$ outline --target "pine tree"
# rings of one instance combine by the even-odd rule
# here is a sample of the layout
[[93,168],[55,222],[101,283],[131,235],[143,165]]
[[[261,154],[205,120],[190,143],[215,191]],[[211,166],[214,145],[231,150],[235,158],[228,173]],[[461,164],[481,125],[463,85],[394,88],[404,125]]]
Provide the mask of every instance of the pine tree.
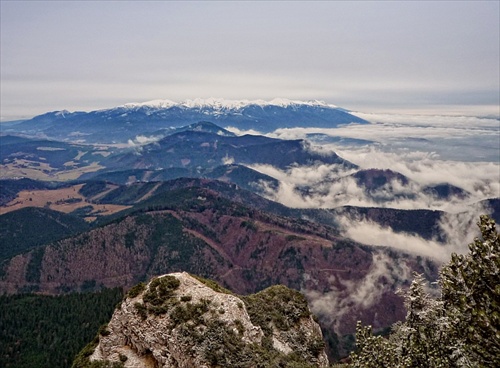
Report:
[[359,320],[356,329],[356,340],[357,348],[356,352],[351,354],[351,363],[348,368],[384,368],[388,367],[401,368],[407,368],[411,367],[409,357],[407,356],[403,356],[398,350],[397,345],[390,339],[386,339],[381,336],[375,336],[373,335],[371,326],[363,326]]
[[483,239],[476,238],[473,243],[469,244],[469,253],[465,255],[459,255],[453,254],[451,260],[442,270],[441,275],[442,299],[444,303],[444,308],[454,327],[454,337],[463,347],[467,356],[481,367],[500,367],[500,236],[496,229],[494,221],[487,216],[481,216],[479,225]]
[[351,355],[351,368],[368,368],[389,367],[400,368],[427,367],[431,368],[478,367],[500,367],[500,236],[496,230],[494,221],[487,216],[481,216],[479,225],[482,236],[469,245],[469,253],[465,255],[452,254],[451,261],[442,268],[439,283],[442,289],[441,298],[436,301],[425,292],[425,283],[423,277],[417,274],[408,291],[403,294],[407,315],[405,321],[394,324],[391,335],[387,339],[379,336],[373,336],[371,326],[363,327],[359,322],[356,331],[357,351]]

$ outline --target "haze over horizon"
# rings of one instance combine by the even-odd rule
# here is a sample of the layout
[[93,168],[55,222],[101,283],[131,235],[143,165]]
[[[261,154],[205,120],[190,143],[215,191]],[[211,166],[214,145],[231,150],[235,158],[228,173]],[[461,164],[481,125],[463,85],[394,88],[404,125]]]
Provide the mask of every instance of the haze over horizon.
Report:
[[500,116],[500,3],[496,1],[402,2],[180,2],[93,2],[1,1],[1,121],[27,118],[53,110],[88,111],[157,99],[167,99],[179,102],[187,99],[217,97],[228,99],[271,100],[277,97],[301,100],[321,100],[353,111],[420,114],[483,115]]

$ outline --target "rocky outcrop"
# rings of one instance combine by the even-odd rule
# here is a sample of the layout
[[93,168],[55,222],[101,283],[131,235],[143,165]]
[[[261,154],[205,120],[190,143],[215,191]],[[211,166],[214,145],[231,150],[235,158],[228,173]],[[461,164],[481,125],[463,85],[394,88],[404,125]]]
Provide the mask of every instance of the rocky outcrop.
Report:
[[309,311],[305,298],[298,292],[282,286],[274,286],[259,293],[244,297],[238,297],[211,281],[197,278],[185,272],[169,274],[155,278],[146,285],[140,284],[130,290],[106,327],[101,329],[98,338],[78,355],[73,367],[85,367],[96,361],[106,362],[110,365],[128,367],[169,367],[186,368],[279,366],[328,367],[320,328]]

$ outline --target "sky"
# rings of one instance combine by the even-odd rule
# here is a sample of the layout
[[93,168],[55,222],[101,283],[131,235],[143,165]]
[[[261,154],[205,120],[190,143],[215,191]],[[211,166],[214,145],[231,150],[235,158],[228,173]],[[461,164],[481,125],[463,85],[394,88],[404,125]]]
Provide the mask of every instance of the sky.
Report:
[[53,110],[88,111],[156,99],[168,99],[180,102],[187,99],[217,97],[229,99],[272,99],[277,97],[304,100],[321,100],[354,111],[367,113],[382,112],[491,116],[500,116],[500,1],[240,1],[1,1],[0,63],[1,75],[0,105],[2,121],[26,118]]

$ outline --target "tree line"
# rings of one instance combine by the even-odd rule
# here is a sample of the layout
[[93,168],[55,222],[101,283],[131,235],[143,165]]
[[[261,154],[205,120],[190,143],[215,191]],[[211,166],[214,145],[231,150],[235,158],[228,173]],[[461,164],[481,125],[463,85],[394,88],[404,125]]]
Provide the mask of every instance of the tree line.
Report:
[[406,319],[394,325],[388,337],[374,336],[370,326],[363,326],[358,322],[356,333],[357,350],[350,356],[349,368],[379,368],[387,367],[402,368],[425,367],[429,368],[488,367],[500,367],[500,235],[496,229],[495,222],[487,216],[481,216],[478,225],[481,231],[482,236],[469,245],[469,253],[464,255],[452,254],[450,262],[443,266],[438,282],[441,290],[441,296],[435,300],[425,290],[425,282],[421,275],[416,275],[409,289],[403,295],[407,312]]

